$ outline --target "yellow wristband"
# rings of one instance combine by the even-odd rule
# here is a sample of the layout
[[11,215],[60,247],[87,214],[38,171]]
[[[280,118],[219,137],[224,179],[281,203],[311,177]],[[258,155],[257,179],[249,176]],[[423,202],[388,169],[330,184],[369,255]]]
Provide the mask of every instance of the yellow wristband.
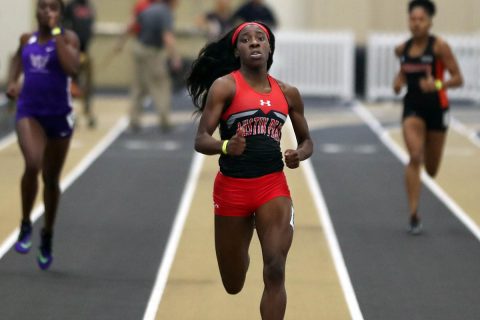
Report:
[[56,36],[62,33],[62,31],[60,27],[55,27],[51,30],[51,34],[54,36]]
[[224,140],[224,141],[222,145],[222,153],[226,155],[227,155],[227,147],[229,140]]
[[441,80],[437,79],[434,83],[435,83],[435,87],[437,91],[440,91],[443,87],[443,82]]

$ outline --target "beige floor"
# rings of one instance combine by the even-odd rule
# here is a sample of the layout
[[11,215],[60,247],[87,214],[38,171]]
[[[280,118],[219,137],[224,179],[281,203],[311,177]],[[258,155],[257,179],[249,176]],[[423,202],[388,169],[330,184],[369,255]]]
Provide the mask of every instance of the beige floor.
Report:
[[[207,157],[200,178],[163,297],[158,310],[157,319],[259,319],[259,303],[263,287],[261,257],[258,240],[255,236],[251,246],[251,265],[244,290],[237,296],[228,296],[222,287],[216,263],[213,238],[213,218],[211,196],[213,178],[218,169],[216,157]],[[350,319],[348,310],[317,213],[302,171],[285,169],[296,208],[296,230],[287,265],[287,290],[289,297],[286,319]],[[480,204],[478,200],[480,179],[480,149],[454,130],[450,130],[443,164],[436,182],[480,225]],[[23,166],[17,143],[0,151],[0,204],[0,240],[4,240],[18,225],[20,214],[19,180]],[[127,99],[108,99],[96,100],[95,110],[99,117],[99,128],[92,131],[86,129],[82,118],[77,129],[63,174],[65,177],[125,113],[128,103]],[[359,119],[349,113],[336,117],[309,117],[313,128],[340,124],[356,123]],[[370,105],[369,109],[381,120],[398,121],[398,108],[387,105]],[[389,131],[397,143],[403,147],[399,129],[393,128]],[[187,114],[173,117],[179,121],[192,121]],[[146,124],[156,120],[147,117]]]
[[[215,157],[209,157],[205,162],[192,206],[185,228],[158,313],[157,319],[252,319],[259,318],[259,303],[263,288],[261,258],[258,240],[255,236],[251,248],[252,263],[244,290],[239,296],[230,296],[225,293],[220,281],[213,245],[213,217],[211,209],[211,194],[213,177],[218,169]],[[349,315],[345,301],[319,219],[312,201],[312,195],[307,191],[303,173],[299,170],[286,170],[296,209],[296,231],[287,266],[287,287],[289,295],[287,319],[348,319]],[[100,123],[96,130],[87,130],[84,119],[80,118],[69,155],[63,173],[63,177],[69,174],[87,154],[115,124],[125,113],[128,103],[128,99],[115,99],[108,98],[95,100],[95,110]],[[0,240],[4,240],[18,225],[20,214],[19,181],[23,165],[17,144],[14,143],[0,151],[1,164],[0,169],[0,200],[2,204],[0,214]],[[173,120],[178,122],[191,121],[191,113],[173,115]],[[154,116],[144,118],[144,124],[149,125],[155,121]],[[42,199],[37,199],[38,205]]]
[[[260,319],[259,304],[263,288],[261,254],[258,240],[255,235],[250,248],[251,262],[245,286],[242,292],[235,296],[227,295],[222,286],[215,257],[213,231],[213,216],[211,195],[214,176],[218,170],[217,157],[208,157],[204,164],[198,185],[185,226],[162,300],[160,304],[156,319]],[[348,310],[317,213],[301,169],[293,170],[286,169],[287,177],[296,209],[296,228],[293,242],[287,262],[287,283],[288,303],[286,319],[349,319]]]

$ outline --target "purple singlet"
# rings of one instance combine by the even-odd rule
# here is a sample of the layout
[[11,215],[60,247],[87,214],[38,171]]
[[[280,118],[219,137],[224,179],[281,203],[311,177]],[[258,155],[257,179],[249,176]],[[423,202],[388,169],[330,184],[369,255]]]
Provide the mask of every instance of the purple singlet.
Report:
[[51,116],[66,115],[70,113],[72,109],[70,90],[70,77],[66,74],[61,65],[56,50],[56,43],[54,38],[43,44],[38,44],[38,32],[36,32],[30,38],[22,50],[22,61],[24,76],[24,81],[18,102],[18,115],[45,116]]

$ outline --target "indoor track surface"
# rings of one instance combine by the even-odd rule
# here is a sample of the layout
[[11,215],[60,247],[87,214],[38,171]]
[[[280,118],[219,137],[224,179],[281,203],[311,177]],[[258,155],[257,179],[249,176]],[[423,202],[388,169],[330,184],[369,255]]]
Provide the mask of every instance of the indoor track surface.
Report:
[[[260,319],[259,304],[263,288],[261,254],[258,240],[255,236],[250,247],[251,262],[243,292],[235,296],[228,295],[222,287],[214,251],[212,185],[218,166],[216,156],[203,156],[193,151],[196,122],[187,97],[176,97],[173,112],[174,128],[166,134],[157,129],[155,116],[147,111],[142,130],[136,134],[128,130],[125,116],[129,101],[126,97],[98,96],[94,102],[99,124],[95,130],[88,130],[80,114],[62,180],[63,191],[54,237],[54,261],[49,271],[40,271],[35,260],[43,216],[40,196],[34,211],[34,247],[28,255],[19,255],[12,248],[17,236],[21,210],[19,184],[23,163],[10,122],[3,119],[0,130],[0,320],[166,319],[181,320]],[[417,237],[406,233],[408,214],[403,176],[405,155],[400,128],[400,105],[396,103],[378,104],[325,102],[306,98],[305,113],[315,145],[314,155],[297,170],[285,169],[295,207],[295,235],[288,258],[286,283],[288,296],[286,319],[451,320],[480,320],[480,172],[480,106],[453,106],[451,127],[439,176],[433,180],[424,174],[420,211],[425,231]],[[292,130],[288,124],[283,131],[283,149],[294,146]]]

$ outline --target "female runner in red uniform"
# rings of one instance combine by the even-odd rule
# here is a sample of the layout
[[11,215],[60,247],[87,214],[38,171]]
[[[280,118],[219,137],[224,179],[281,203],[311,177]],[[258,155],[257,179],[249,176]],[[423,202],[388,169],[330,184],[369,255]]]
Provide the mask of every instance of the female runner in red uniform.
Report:
[[[264,288],[260,308],[262,319],[283,319],[286,307],[285,272],[286,259],[292,241],[294,226],[294,213],[289,191],[283,170],[284,162],[288,168],[298,168],[300,161],[311,157],[313,145],[304,115],[303,102],[297,89],[276,80],[268,74],[275,46],[274,35],[265,24],[253,22],[242,24],[217,41],[209,44],[202,50],[193,65],[187,84],[194,103],[201,113],[194,149],[208,155],[219,154],[220,171],[215,180],[213,196],[215,216],[215,243],[218,263],[223,284],[229,294],[238,294],[243,287],[249,263],[248,249],[255,227],[262,247]],[[281,129],[289,115],[291,119],[298,145],[295,150],[285,150],[283,158],[280,147]],[[219,125],[221,141],[211,136]]]
[[[409,3],[408,9],[409,15],[409,25],[412,36],[408,41],[396,47],[395,52],[400,60],[401,68],[394,82],[394,91],[398,94],[403,86],[407,84],[407,93],[404,99],[403,122],[403,135],[410,159],[406,169],[406,186],[410,215],[409,233],[419,234],[423,228],[417,211],[421,189],[420,172],[423,162],[428,174],[433,177],[437,174],[445,142],[449,116],[448,114],[449,104],[445,89],[461,86],[463,81],[457,62],[448,44],[442,39],[429,34],[435,10],[435,4],[428,0],[414,0]],[[450,73],[450,79],[445,82],[443,78],[445,69]]]

